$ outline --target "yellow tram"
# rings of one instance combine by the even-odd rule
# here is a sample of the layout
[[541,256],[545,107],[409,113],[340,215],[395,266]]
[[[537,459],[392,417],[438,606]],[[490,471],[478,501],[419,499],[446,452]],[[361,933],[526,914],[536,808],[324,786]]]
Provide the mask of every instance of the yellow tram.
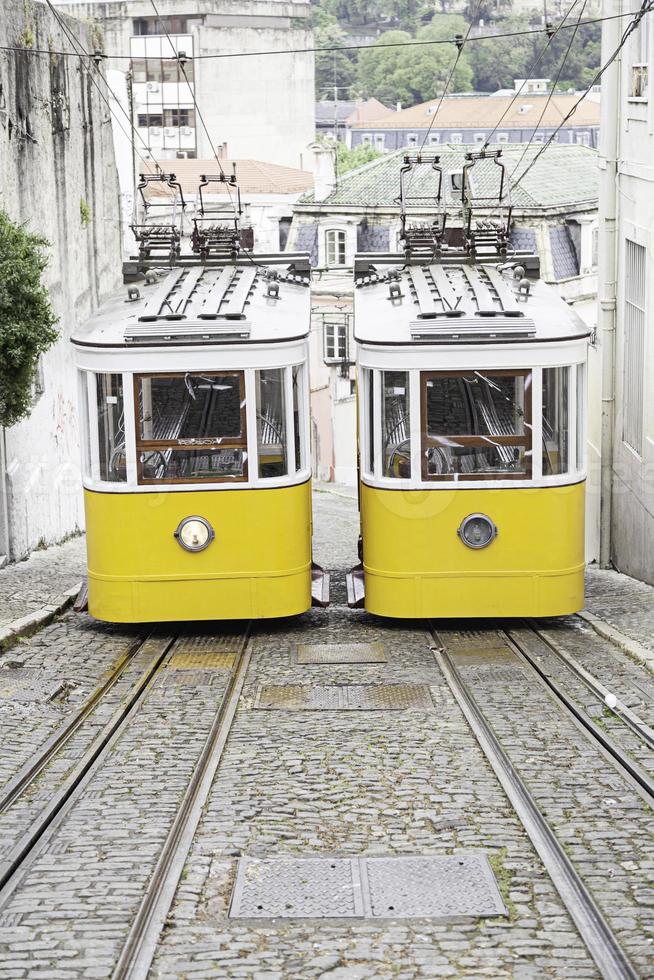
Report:
[[73,339],[78,374],[88,558],[88,609],[95,618],[116,622],[195,620],[277,617],[303,613],[314,602],[327,603],[327,581],[311,560],[311,483],[309,441],[308,339],[310,322],[309,264],[307,255],[240,256],[234,248],[230,256],[200,262],[193,256],[177,256],[161,278],[152,273],[105,306]]
[[[355,264],[355,323],[359,409],[361,564],[348,575],[349,603],[387,617],[460,617],[555,616],[574,612],[583,607],[586,366],[589,329],[552,288],[538,279],[538,257],[510,254],[507,225],[472,220],[470,182],[465,172],[452,179],[455,190],[464,183],[463,223],[446,233],[444,217],[413,232],[403,219],[405,255],[358,255]],[[407,172],[421,160],[407,156]]]

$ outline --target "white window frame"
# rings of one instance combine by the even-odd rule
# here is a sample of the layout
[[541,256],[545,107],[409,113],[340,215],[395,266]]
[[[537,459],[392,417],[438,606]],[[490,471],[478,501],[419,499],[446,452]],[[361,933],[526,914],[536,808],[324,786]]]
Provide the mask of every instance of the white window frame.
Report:
[[509,143],[510,139],[509,134],[505,132],[501,132],[496,134],[496,142],[504,144]]
[[646,402],[645,385],[645,360],[647,341],[647,292],[648,250],[646,245],[626,235],[625,239],[623,279],[624,284],[623,329],[622,432],[622,442],[641,459],[643,455],[645,439],[645,406]]
[[372,144],[372,134],[370,133],[363,133],[361,137],[361,140],[362,144],[365,143]]
[[[323,314],[323,356],[326,364],[339,364],[347,361],[349,356],[348,347],[348,324],[346,319],[337,320],[335,314]],[[332,334],[330,339],[330,330]]]
[[647,102],[649,98],[649,65],[651,58],[651,18],[646,16],[641,21],[638,27],[633,34],[631,42],[631,62],[629,70],[628,89],[628,102]]
[[385,133],[374,133],[374,145],[381,149],[385,148]]
[[474,135],[474,140],[475,144],[480,145],[484,145],[486,138],[486,134],[482,132],[476,132]]
[[450,136],[449,142],[455,145],[463,145],[463,136],[462,132],[452,132]]
[[[327,229],[325,232],[325,265],[329,267],[344,267],[347,263],[347,233],[342,229]],[[342,255],[342,262],[340,260]]]
[[418,146],[418,135],[415,133],[406,133],[406,146]]
[[428,140],[428,145],[439,145],[441,141],[441,133],[430,133]]

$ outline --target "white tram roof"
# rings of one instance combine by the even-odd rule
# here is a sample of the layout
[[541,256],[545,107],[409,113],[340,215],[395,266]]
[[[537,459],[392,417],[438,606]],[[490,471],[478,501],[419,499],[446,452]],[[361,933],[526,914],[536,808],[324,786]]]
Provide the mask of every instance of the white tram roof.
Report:
[[374,345],[431,345],[468,346],[500,343],[539,344],[576,340],[590,336],[590,329],[554,288],[538,279],[529,279],[529,291],[520,293],[519,283],[509,271],[502,273],[498,267],[502,263],[476,264],[458,263],[404,264],[403,257],[377,264],[372,254],[357,260],[355,276],[354,317],[355,338],[359,343]]
[[192,345],[280,343],[307,337],[310,327],[310,273],[308,255],[294,255],[244,258],[212,264],[181,263],[150,282],[142,280],[129,285],[102,306],[73,336],[72,342],[80,347],[135,349]]

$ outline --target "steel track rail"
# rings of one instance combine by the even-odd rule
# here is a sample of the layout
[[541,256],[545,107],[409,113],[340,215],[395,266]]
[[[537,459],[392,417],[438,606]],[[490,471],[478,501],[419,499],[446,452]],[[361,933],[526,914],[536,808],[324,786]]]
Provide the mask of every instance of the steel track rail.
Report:
[[0,910],[13,892],[25,862],[34,852],[40,840],[53,825],[66,806],[74,800],[92,773],[96,764],[133,711],[142,700],[159,669],[168,656],[176,637],[161,637],[158,649],[145,670],[123,699],[109,721],[91,742],[84,755],[41,812],[0,863]]
[[251,658],[251,648],[246,636],[245,650],[241,652],[227,690],[217,711],[210,731],[153,873],[146,891],[112,975],[112,980],[146,980],[154,957],[158,940],[169,912],[230,732]]
[[[578,930],[580,935],[604,980],[638,980],[638,976],[610,927],[550,826],[486,720],[476,700],[446,650],[435,650],[435,656],[452,691],[478,742],[515,810]],[[435,637],[440,642],[430,623],[430,629]]]
[[566,693],[558,682],[548,674],[509,632],[503,631],[508,644],[517,654],[537,675],[555,696],[560,703],[605,750],[618,769],[633,779],[645,793],[650,805],[654,804],[654,781],[615,741],[582,710],[575,703]]
[[[564,664],[586,685],[588,689],[604,702],[608,695],[616,692],[610,692],[601,681],[584,668],[580,663],[545,632],[529,623],[525,623],[525,629],[535,633]],[[609,709],[616,715],[638,736],[650,747],[654,749],[654,730],[649,726],[632,710],[617,697],[615,707]]]
[[79,708],[73,712],[15,775],[0,789],[0,814],[7,810],[31,785],[40,773],[52,760],[78,730],[108,692],[113,688],[148,637],[141,636],[132,642],[115,664],[106,671],[99,683]]

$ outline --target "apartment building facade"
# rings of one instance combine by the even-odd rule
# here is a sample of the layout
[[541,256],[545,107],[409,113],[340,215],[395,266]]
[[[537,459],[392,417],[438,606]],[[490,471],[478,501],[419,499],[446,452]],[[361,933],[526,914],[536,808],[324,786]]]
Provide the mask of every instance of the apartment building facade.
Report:
[[[602,486],[602,560],[633,576],[654,583],[654,89],[652,83],[652,53],[654,49],[654,13],[648,13],[633,32],[603,79],[600,157],[599,329],[604,367],[602,438],[603,473]],[[603,63],[617,49],[629,19],[606,20],[603,26]],[[626,14],[632,9],[625,0],[613,0],[605,5],[604,15]]]

